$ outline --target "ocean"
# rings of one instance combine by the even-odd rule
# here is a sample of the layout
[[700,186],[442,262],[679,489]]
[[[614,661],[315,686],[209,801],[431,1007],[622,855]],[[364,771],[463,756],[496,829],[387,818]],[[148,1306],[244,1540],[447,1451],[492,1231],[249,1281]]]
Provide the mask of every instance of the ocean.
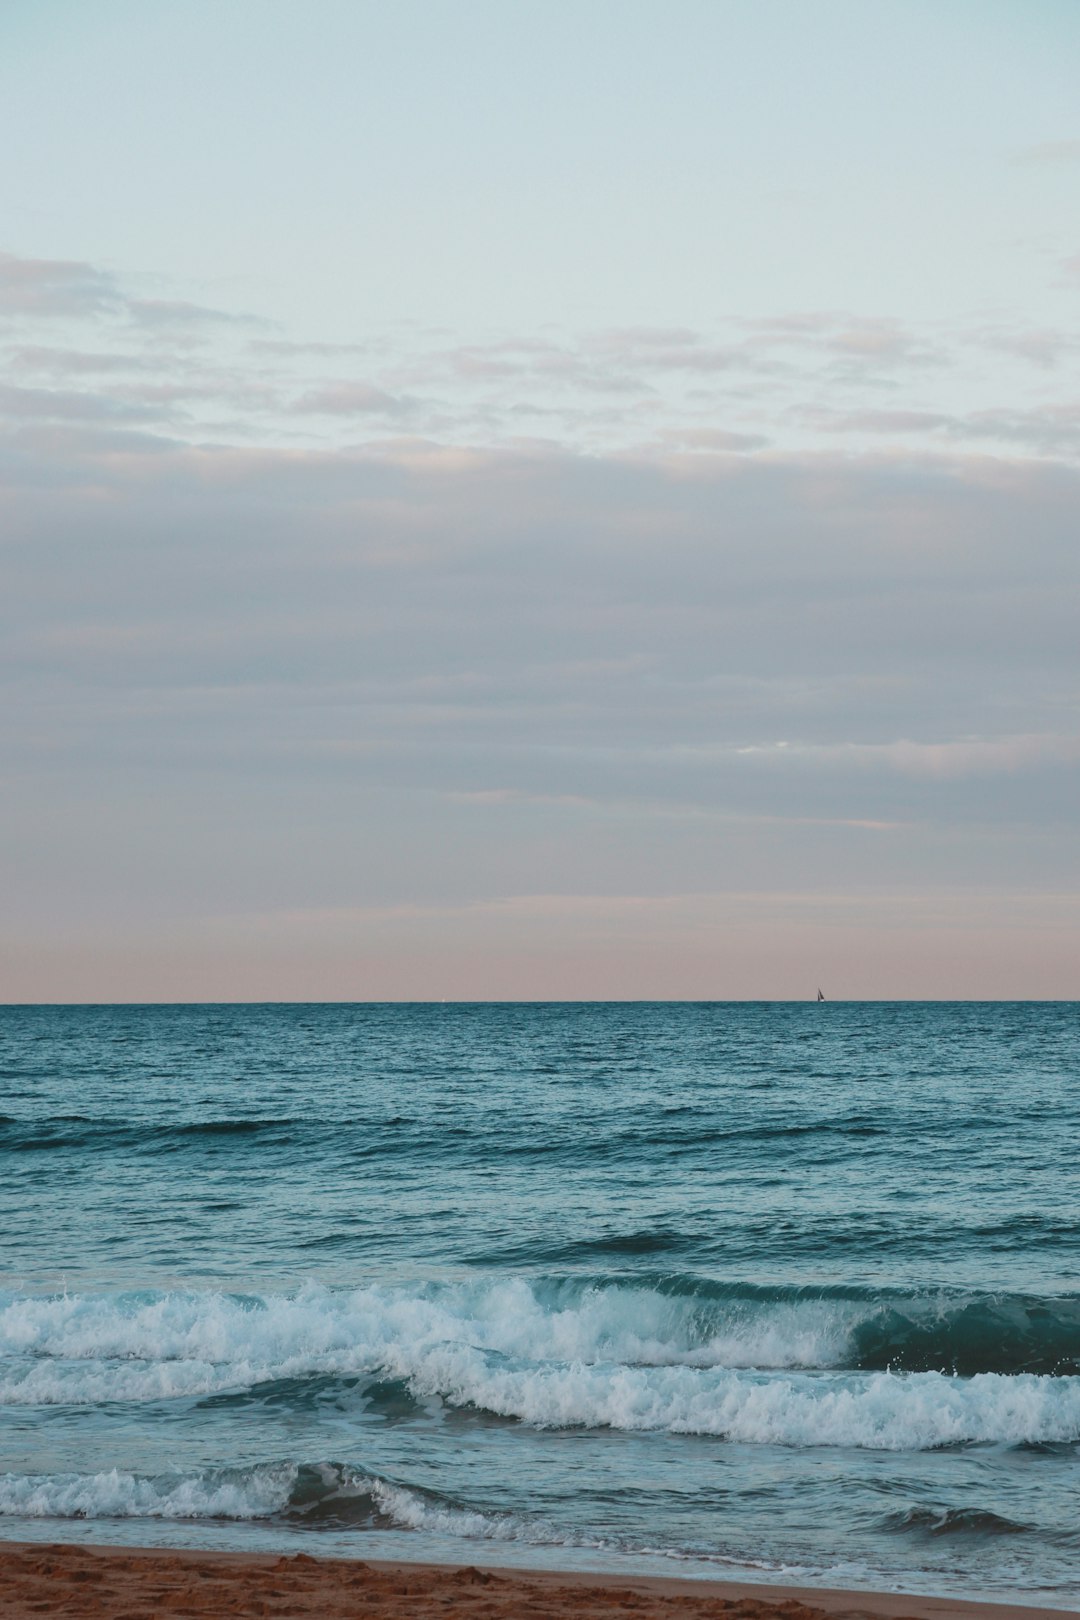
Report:
[[744,1578],[1025,1599],[1067,1609],[1080,1604],[1080,1009],[1076,1004],[805,1003],[0,1007],[0,1536],[291,1551]]

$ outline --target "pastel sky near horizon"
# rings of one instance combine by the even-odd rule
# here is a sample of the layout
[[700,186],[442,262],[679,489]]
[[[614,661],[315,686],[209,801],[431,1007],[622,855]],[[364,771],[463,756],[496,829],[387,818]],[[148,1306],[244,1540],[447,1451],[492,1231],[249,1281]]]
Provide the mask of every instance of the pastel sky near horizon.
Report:
[[364,0],[6,0],[0,11],[0,1001],[796,996],[1076,997],[1080,983],[1080,6],[1068,0]]

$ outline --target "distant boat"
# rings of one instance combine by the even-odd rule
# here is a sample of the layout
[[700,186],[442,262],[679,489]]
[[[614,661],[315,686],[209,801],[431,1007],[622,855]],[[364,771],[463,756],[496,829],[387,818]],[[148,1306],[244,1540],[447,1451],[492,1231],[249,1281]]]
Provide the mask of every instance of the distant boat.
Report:
[[818,1002],[822,1002],[826,1000],[820,988],[817,988],[817,996],[816,998]]

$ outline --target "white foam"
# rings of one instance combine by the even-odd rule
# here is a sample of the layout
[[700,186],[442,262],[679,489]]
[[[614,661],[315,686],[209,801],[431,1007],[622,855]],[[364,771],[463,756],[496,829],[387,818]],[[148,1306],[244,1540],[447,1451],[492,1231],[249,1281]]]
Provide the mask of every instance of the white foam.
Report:
[[257,1519],[269,1516],[285,1508],[298,1473],[295,1467],[287,1464],[207,1476],[199,1475],[154,1479],[114,1470],[92,1474],[22,1475],[0,1475],[0,1516],[31,1518],[68,1518]]
[[774,1367],[831,1366],[844,1355],[855,1318],[850,1305],[814,1300],[761,1306],[734,1301],[722,1306],[643,1287],[536,1289],[522,1278],[491,1282],[392,1289],[373,1286],[341,1294],[314,1289],[245,1301],[224,1294],[179,1292],[152,1296],[13,1296],[0,1303],[0,1354],[122,1360],[126,1358],[288,1368],[292,1364],[326,1357],[328,1369],[339,1370],[342,1356],[355,1352],[358,1369],[381,1342],[455,1340],[511,1355],[571,1362],[611,1361],[647,1365]]
[[413,1373],[413,1386],[457,1405],[473,1405],[543,1427],[599,1426],[628,1431],[656,1430],[721,1437],[745,1443],[919,1451],[954,1444],[989,1442],[1010,1444],[1080,1440],[1080,1379],[984,1374],[966,1380],[938,1374],[763,1375],[718,1369],[598,1367],[491,1367],[472,1355],[447,1347],[429,1354],[426,1367]]
[[372,1497],[386,1517],[401,1528],[456,1538],[530,1542],[535,1545],[600,1545],[589,1541],[572,1539],[560,1534],[542,1521],[526,1522],[508,1514],[489,1514],[428,1499],[406,1487],[379,1479],[373,1479],[370,1483]]
[[248,1301],[221,1294],[175,1293],[157,1296],[10,1297],[0,1313],[0,1402],[21,1405],[174,1399],[253,1387],[272,1379],[329,1374],[400,1378],[418,1393],[547,1427],[578,1425],[716,1435],[744,1442],[902,1450],[971,1442],[1047,1442],[1080,1440],[1080,1379],[984,1374],[965,1380],[936,1373],[905,1374],[809,1371],[850,1332],[852,1306],[816,1301],[767,1309],[756,1317],[703,1324],[694,1301],[636,1288],[556,1292],[546,1300],[523,1280],[435,1287],[367,1288],[337,1295],[315,1290]]
[[[109,1519],[122,1518],[254,1520],[276,1516],[289,1507],[300,1470],[293,1464],[283,1463],[242,1470],[152,1478],[115,1470],[90,1474],[0,1475],[0,1517]],[[489,1514],[432,1499],[403,1485],[345,1467],[318,1465],[328,1501],[357,1494],[367,1497],[396,1527],[461,1539],[524,1540],[537,1545],[560,1544],[567,1539],[542,1522],[525,1522],[507,1514]],[[594,1544],[574,1539],[573,1545]]]

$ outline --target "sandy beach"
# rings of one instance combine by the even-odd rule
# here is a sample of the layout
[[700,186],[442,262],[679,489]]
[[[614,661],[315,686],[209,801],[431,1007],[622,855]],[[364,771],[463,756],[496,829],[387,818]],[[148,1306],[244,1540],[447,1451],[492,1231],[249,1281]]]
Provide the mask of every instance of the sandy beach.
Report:
[[1072,1611],[944,1598],[650,1578],[620,1578],[584,1574],[314,1558],[306,1554],[282,1556],[10,1542],[0,1544],[0,1610],[7,1620],[25,1620],[51,1612],[97,1620],[153,1620],[162,1614],[181,1620],[216,1620],[220,1617],[279,1616],[283,1620],[342,1620],[356,1616],[414,1620],[437,1615],[446,1620],[561,1620],[565,1617],[606,1620],[633,1615],[638,1620],[696,1620],[724,1616],[736,1620],[870,1620],[1055,1620]]

